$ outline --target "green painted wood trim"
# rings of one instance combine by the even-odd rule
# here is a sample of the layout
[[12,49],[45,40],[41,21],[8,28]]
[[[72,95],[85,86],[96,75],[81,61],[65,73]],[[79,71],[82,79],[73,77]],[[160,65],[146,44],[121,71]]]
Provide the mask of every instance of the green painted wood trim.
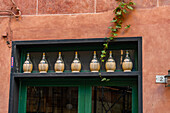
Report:
[[28,79],[30,78],[24,79],[22,79],[20,80],[26,84],[31,85],[56,85],[54,84],[59,85],[59,84],[64,85],[70,85],[70,84],[74,85],[78,84],[76,85],[83,85],[85,81],[87,83],[85,84],[92,85],[94,84],[99,85],[105,85],[107,82],[107,85],[113,84],[114,85],[116,84],[121,85],[121,84],[118,83],[121,82],[122,82],[122,85],[125,85],[132,83],[137,81],[137,78],[135,77],[113,77],[115,78],[110,78],[110,81],[106,82],[101,82],[101,79],[99,78],[56,78],[52,79],[44,78],[38,79],[40,78]]
[[[19,112],[17,113],[26,113],[27,96],[27,86],[34,86],[45,87],[43,86],[52,87],[58,86],[61,87],[78,87],[78,110],[79,110],[78,113],[85,113],[84,110],[85,109],[84,106],[86,105],[80,106],[79,105],[82,105],[80,104],[85,103],[85,90],[86,92],[85,87],[86,89],[84,82],[65,80],[63,78],[63,81],[59,80],[48,81],[47,79],[39,80],[31,81],[33,80],[28,79],[26,80],[24,80],[20,81],[19,96]],[[78,84],[82,84],[81,86]]]
[[27,89],[26,85],[21,82],[20,81],[19,95],[19,103],[18,108],[19,106],[18,111],[18,113],[26,113],[26,109],[27,99]]
[[92,86],[91,86],[87,84],[86,83],[85,97],[85,113],[91,113],[92,111]]
[[55,86],[66,87],[64,86],[71,87],[78,87],[78,113],[91,113],[92,111],[92,86],[131,86],[132,88],[132,113],[137,113],[138,111],[138,95],[137,82],[137,78],[130,78],[132,77],[126,78],[119,77],[115,78],[110,79],[110,81],[106,82],[101,82],[99,78],[93,78],[73,79],[75,78],[67,79],[63,78],[53,79],[25,79],[20,81],[19,96],[19,112],[17,113],[24,113],[26,112],[27,86]]
[[133,84],[132,89],[132,113],[138,113],[138,92],[137,83],[135,84]]
[[21,81],[23,82],[27,85],[32,86],[77,86],[84,85],[84,82],[82,82],[82,79],[78,79],[68,78],[70,79],[66,78],[68,79],[64,78],[59,78],[55,79],[25,79]]
[[86,94],[85,93],[86,89],[85,85],[81,85],[79,88],[79,92],[78,95],[79,93],[78,98],[78,113],[86,113],[85,110],[85,98]]

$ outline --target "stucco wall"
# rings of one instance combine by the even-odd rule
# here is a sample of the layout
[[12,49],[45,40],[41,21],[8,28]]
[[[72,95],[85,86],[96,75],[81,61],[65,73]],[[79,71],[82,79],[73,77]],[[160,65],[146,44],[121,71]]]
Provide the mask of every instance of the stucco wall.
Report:
[[[17,21],[13,18],[11,24],[11,28],[13,32],[13,40],[27,40],[62,39],[97,38],[103,38],[109,35],[109,31],[108,27],[112,24],[110,22],[114,16],[112,11],[116,5],[115,0],[26,0],[15,0],[21,10],[23,15],[21,20]],[[170,0],[133,0],[137,3],[135,11],[129,15],[125,23],[133,25],[127,32],[123,31],[118,36],[124,37],[128,37],[143,36],[143,103],[143,109],[144,113],[170,113],[170,108],[169,106],[170,102],[170,88],[165,88],[163,84],[155,84],[155,75],[164,75],[168,74],[167,72],[170,68],[170,49],[170,41],[169,37],[170,31]],[[10,69],[10,65],[11,49],[6,44],[5,40],[0,37],[0,104],[0,113],[8,113],[9,89]],[[0,16],[0,35],[7,31],[8,31],[8,27],[9,17],[4,16]],[[0,0],[0,10],[10,9],[11,5],[10,0]]]

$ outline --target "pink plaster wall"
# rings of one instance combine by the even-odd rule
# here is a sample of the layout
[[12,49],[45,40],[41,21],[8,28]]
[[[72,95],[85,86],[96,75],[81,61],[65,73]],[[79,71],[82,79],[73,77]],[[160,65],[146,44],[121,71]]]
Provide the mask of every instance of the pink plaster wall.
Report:
[[[109,35],[109,29],[107,29],[111,24],[110,22],[113,17],[112,10],[116,4],[111,0],[83,0],[80,2],[73,0],[68,0],[68,2],[60,0],[53,0],[57,6],[51,5],[50,2],[44,3],[40,0],[38,6],[31,2],[30,1],[25,3],[21,0],[15,0],[21,7],[23,13],[22,20],[17,21],[13,18],[11,26],[13,33],[13,40],[40,40],[63,39],[104,38]],[[128,31],[123,31],[118,35],[121,37],[131,37],[142,36],[143,38],[143,93],[143,109],[144,113],[170,113],[170,88],[165,88],[163,84],[155,84],[155,75],[164,75],[168,74],[167,72],[170,68],[170,49],[170,41],[169,37],[170,31],[170,0],[136,0],[137,5],[135,11],[131,13],[125,23],[133,25]],[[10,61],[11,53],[11,48],[8,48],[4,40],[5,39],[0,38],[0,88],[0,113],[7,113],[8,109],[9,91]],[[0,17],[0,35],[8,30],[8,17]],[[4,3],[0,9],[9,7],[10,3],[5,2],[5,0],[0,0]],[[112,6],[108,3],[112,3],[115,5]],[[63,4],[61,9],[60,4]],[[26,7],[25,9],[24,4]]]
[[[11,48],[8,48],[7,44],[6,46],[6,41],[1,38],[0,39],[0,113],[6,113],[8,112],[8,108],[9,94],[9,89],[10,73],[10,64],[11,52]],[[0,18],[0,34],[1,34],[7,30],[9,19],[7,18]]]

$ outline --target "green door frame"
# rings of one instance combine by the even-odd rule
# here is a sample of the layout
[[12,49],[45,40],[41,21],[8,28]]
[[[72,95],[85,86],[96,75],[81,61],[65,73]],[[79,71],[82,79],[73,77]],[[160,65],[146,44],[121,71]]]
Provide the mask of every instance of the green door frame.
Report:
[[137,80],[138,79],[129,77],[130,78],[122,78],[114,77],[116,78],[111,78],[109,82],[101,82],[100,79],[96,78],[67,78],[49,79],[35,79],[37,78],[31,79],[22,79],[20,80],[19,97],[18,113],[26,113],[26,109],[27,93],[27,87],[30,86],[51,87],[49,86],[54,87],[58,86],[63,87],[78,87],[78,113],[91,113],[92,109],[92,86],[128,86],[132,87],[132,113],[137,113],[138,111],[138,93],[137,84]]

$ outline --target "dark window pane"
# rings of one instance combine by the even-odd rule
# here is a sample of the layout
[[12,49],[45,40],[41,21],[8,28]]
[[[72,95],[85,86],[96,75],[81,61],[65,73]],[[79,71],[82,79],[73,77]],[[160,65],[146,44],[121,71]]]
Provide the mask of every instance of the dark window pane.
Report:
[[78,88],[76,87],[28,87],[27,90],[27,113],[78,113]]
[[130,87],[126,87],[108,86],[94,86],[92,89],[92,113],[131,113],[132,111],[132,89]]

